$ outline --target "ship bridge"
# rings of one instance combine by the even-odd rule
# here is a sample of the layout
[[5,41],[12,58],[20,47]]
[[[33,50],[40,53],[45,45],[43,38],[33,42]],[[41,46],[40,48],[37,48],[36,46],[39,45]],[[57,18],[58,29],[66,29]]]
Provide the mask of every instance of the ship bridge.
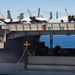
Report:
[[[1,25],[0,28],[0,33],[1,31],[0,35],[0,39],[1,41],[2,39],[1,44],[3,40],[3,42],[6,42],[6,38],[8,39],[12,39],[24,36],[31,35],[51,35],[51,37],[50,42],[52,39],[52,35],[71,35],[75,34],[75,23],[47,23],[45,24],[13,24]],[[51,41],[50,43],[52,43]],[[7,37],[6,36],[7,34]]]

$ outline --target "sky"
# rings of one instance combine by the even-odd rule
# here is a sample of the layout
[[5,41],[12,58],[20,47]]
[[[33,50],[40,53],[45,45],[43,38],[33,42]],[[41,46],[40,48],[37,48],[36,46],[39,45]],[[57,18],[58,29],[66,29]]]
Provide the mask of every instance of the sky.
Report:
[[43,15],[45,17],[49,17],[49,12],[53,12],[53,17],[57,11],[58,11],[61,16],[64,15],[66,15],[65,8],[67,9],[69,14],[75,14],[75,7],[74,9],[75,5],[75,0],[0,0],[0,8],[1,14],[2,12],[5,17],[7,16],[7,10],[10,10],[11,12],[12,17],[14,17],[18,16],[20,12],[22,12],[26,15],[24,15],[25,17],[29,16],[27,10],[27,9],[31,9],[30,10],[32,13],[32,15],[36,15],[37,17],[37,12],[39,7],[41,10],[41,15]]

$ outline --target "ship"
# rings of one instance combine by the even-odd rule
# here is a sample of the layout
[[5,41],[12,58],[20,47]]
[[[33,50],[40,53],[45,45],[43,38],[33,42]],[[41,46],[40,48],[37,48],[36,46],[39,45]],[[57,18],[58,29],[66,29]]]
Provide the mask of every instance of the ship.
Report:
[[[0,28],[0,74],[19,75],[29,74],[27,75],[37,74],[52,75],[59,74],[61,75],[61,73],[68,75],[68,74],[72,75],[75,74],[75,62],[74,64],[75,58],[75,51],[74,51],[75,49],[69,49],[71,48],[67,49],[63,48],[63,49],[59,46],[55,46],[57,47],[53,48],[53,35],[61,34],[64,35],[68,35],[75,34],[75,24],[73,23],[48,23],[44,25],[40,24],[13,24],[1,25]],[[45,47],[45,42],[40,42],[39,39],[41,35],[49,35],[51,36],[50,41],[50,47],[49,49],[46,45]]]

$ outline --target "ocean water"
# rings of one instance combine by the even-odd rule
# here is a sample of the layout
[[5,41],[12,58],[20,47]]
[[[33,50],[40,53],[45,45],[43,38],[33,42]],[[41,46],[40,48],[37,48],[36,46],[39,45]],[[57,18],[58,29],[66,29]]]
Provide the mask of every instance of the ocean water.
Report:
[[[75,48],[75,35],[53,35],[53,46],[54,48],[57,44],[58,45],[62,48]],[[42,35],[40,38],[40,42],[45,42],[45,45],[49,47],[50,49],[50,35]]]

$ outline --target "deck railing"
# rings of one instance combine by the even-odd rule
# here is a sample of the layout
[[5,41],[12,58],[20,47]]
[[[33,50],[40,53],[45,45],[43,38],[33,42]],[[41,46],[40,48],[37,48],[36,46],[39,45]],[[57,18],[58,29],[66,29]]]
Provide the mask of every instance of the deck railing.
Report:
[[75,23],[48,23],[43,25],[41,24],[11,24],[4,26],[1,27],[4,29],[9,29],[9,31],[37,31],[48,30],[46,31],[55,30],[75,30]]

